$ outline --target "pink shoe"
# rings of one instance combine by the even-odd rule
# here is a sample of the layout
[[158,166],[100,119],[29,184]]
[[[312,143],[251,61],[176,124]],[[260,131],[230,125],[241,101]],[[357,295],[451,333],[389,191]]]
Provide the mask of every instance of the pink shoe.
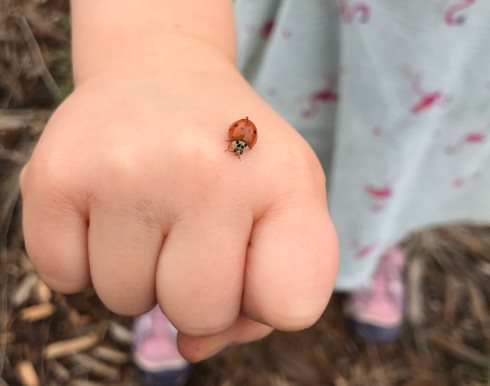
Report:
[[156,307],[147,313],[141,316],[136,318],[133,329],[134,330],[133,341],[133,361],[140,371],[140,375],[144,383],[148,385],[175,386],[183,384],[188,376],[191,366],[179,353],[176,346],[176,337],[177,331],[166,318],[157,305]]
[[406,259],[405,253],[398,245],[387,251],[381,259],[369,286],[353,291],[350,295],[346,309],[348,326],[357,335],[369,342],[377,343],[395,340],[400,334],[402,329],[405,303],[405,285],[403,275]]

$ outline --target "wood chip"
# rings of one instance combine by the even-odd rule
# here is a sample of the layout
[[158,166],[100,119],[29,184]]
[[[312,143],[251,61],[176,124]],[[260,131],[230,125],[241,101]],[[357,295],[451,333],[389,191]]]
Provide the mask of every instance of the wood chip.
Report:
[[48,360],[66,356],[89,349],[96,345],[99,341],[99,337],[97,333],[92,332],[82,336],[67,340],[52,343],[45,347],[43,352],[44,358]]
[[91,317],[88,315],[82,315],[75,309],[70,309],[69,313],[68,314],[68,319],[71,324],[75,326],[85,326],[89,324],[93,321]]
[[126,353],[107,346],[98,346],[92,351],[92,355],[99,359],[101,359],[114,364],[118,365],[122,365],[129,361],[129,354]]
[[120,379],[120,374],[119,369],[115,368],[111,366],[86,354],[76,354],[69,358],[90,372],[111,381],[116,381]]
[[38,276],[33,272],[26,276],[23,280],[21,280],[12,294],[10,298],[11,302],[14,307],[18,307],[25,303],[28,299],[32,291],[38,280]]
[[116,341],[122,344],[129,345],[131,345],[132,341],[132,332],[127,328],[123,326],[116,322],[112,321],[109,325],[109,332],[112,338]]
[[102,383],[85,380],[73,380],[67,385],[70,386],[109,386],[105,383]]
[[424,303],[423,301],[424,297],[422,293],[422,280],[425,269],[425,261],[421,258],[415,258],[409,263],[407,276],[408,292],[408,310],[407,308],[408,318],[412,325],[419,326],[424,322]]
[[467,281],[466,283],[470,299],[472,314],[480,323],[484,323],[487,319],[487,311],[486,306],[485,299],[480,289],[471,281]]
[[41,280],[39,279],[36,285],[35,291],[37,300],[41,303],[48,303],[50,302],[52,297],[52,293],[48,286]]
[[479,271],[486,275],[490,276],[490,263],[489,263],[482,261],[478,264],[478,267]]
[[53,360],[48,362],[48,366],[55,376],[57,380],[63,383],[66,383],[70,378],[70,373],[68,369],[57,361]]
[[428,340],[435,346],[444,351],[448,354],[458,359],[480,366],[484,367],[490,365],[490,359],[480,353],[474,349],[463,344],[463,343],[451,341],[447,336],[445,336],[438,332],[434,330],[428,333]]
[[453,321],[456,313],[457,305],[460,299],[462,286],[459,280],[452,275],[448,275],[445,280],[445,291],[443,311],[443,316],[446,323],[451,324]]
[[18,363],[16,367],[17,372],[21,381],[22,385],[27,386],[39,386],[40,384],[39,379],[33,365],[30,361],[25,360]]
[[341,376],[338,376],[335,380],[335,386],[349,386],[350,384],[346,379]]
[[56,307],[50,303],[44,303],[25,308],[20,311],[19,316],[21,320],[33,322],[39,320],[44,319],[52,315],[56,311]]

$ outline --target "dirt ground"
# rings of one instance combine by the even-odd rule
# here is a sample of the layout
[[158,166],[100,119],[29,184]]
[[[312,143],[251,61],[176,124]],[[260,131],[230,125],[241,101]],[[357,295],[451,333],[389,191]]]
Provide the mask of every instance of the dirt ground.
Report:
[[[17,178],[21,167],[26,161],[52,110],[72,89],[70,73],[69,36],[70,22],[66,2],[61,0],[4,1],[0,3],[0,386],[7,385],[138,385],[130,359],[131,319],[115,315],[105,308],[92,290],[76,295],[66,296],[52,292],[39,280],[23,248]],[[217,386],[376,385],[490,385],[490,227],[462,224],[423,230],[406,240],[410,261],[406,274],[408,291],[408,312],[405,331],[398,341],[384,345],[368,345],[347,333],[342,309],[343,295],[336,294],[321,320],[308,330],[296,333],[275,333],[260,342],[229,348],[215,357],[196,366],[188,386]]]

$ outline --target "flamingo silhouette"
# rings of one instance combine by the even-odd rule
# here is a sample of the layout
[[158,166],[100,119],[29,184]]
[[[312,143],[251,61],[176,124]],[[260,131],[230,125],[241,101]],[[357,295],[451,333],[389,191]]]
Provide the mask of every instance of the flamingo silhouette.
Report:
[[444,17],[446,24],[454,26],[455,25],[461,25],[466,21],[466,17],[463,15],[456,15],[460,12],[470,7],[474,4],[476,0],[462,0],[448,8],[444,15]]
[[391,187],[387,186],[379,188],[374,187],[369,185],[368,184],[365,188],[366,191],[372,198],[377,199],[386,199],[391,197],[393,193],[393,191]]
[[368,256],[373,250],[376,246],[375,242],[371,244],[368,244],[363,246],[359,249],[357,250],[356,254],[356,258],[358,259],[362,259]]
[[461,150],[466,145],[471,145],[484,143],[487,137],[487,133],[481,132],[471,132],[463,137],[460,141],[453,145],[450,145],[445,148],[445,152],[448,154],[453,154],[456,152]]
[[422,76],[417,74],[418,75],[413,76],[412,84],[412,88],[415,93],[419,98],[419,101],[413,106],[411,110],[413,114],[417,114],[427,110],[432,107],[441,102],[445,99],[444,95],[441,91],[426,92],[422,89],[421,84]]
[[261,36],[264,38],[268,38],[271,34],[274,28],[275,24],[275,23],[274,19],[269,19],[271,20],[266,21],[260,30]]
[[341,18],[343,22],[347,23],[351,23],[354,21],[357,14],[360,14],[360,22],[365,23],[369,20],[371,13],[370,7],[364,3],[357,3],[351,6],[349,4],[347,0],[341,0],[339,9]]
[[319,111],[320,104],[325,103],[337,102],[339,98],[337,91],[337,76],[333,74],[329,76],[329,77],[327,86],[319,90],[314,91],[310,96],[308,101],[309,107],[301,114],[306,118],[311,118],[317,115]]

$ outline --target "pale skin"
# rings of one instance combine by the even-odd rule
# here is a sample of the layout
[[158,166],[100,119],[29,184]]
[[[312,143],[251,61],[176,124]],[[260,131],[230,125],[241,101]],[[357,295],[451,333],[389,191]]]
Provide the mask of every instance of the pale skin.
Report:
[[[21,177],[26,248],[45,283],[58,291],[71,294],[92,285],[105,305],[116,313],[136,316],[149,310],[157,303],[178,330],[178,347],[183,356],[193,362],[208,358],[229,344],[249,342],[264,337],[274,329],[292,331],[307,328],[317,321],[330,299],[337,269],[337,239],[327,211],[324,173],[311,148],[294,129],[254,92],[235,67],[235,35],[231,0],[215,0],[212,7],[199,0],[73,0],[72,5],[75,91],[54,113]],[[225,152],[229,124],[248,115],[258,127],[259,139],[253,150],[245,151],[240,162],[233,153]]]

